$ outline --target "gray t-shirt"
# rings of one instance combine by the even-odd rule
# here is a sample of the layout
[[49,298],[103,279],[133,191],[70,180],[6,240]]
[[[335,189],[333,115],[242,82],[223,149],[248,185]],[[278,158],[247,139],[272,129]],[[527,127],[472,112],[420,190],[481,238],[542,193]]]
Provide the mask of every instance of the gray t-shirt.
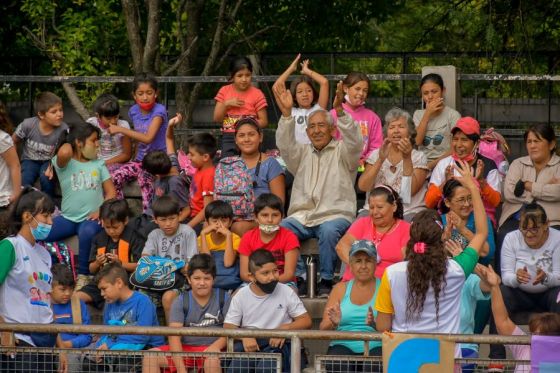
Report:
[[[172,305],[170,315],[169,322],[174,323],[181,323],[186,327],[222,327],[225,316],[229,307],[230,298],[224,290],[218,289],[213,289],[213,294],[209,301],[205,306],[201,306],[194,298],[191,291],[183,292],[180,296],[176,298]],[[218,337],[204,337],[182,336],[182,344],[193,346],[207,346],[213,343]],[[187,314],[185,314],[184,300],[184,296],[188,296],[188,305]],[[220,292],[224,292],[223,299],[223,306],[220,310]]]
[[62,122],[58,127],[54,127],[53,131],[47,135],[41,133],[39,126],[39,117],[32,117],[26,119],[21,123],[18,126],[15,131],[15,135],[23,141],[23,147],[22,160],[29,160],[46,161],[53,158],[61,135],[63,132],[67,131],[68,127],[66,123]]
[[177,261],[178,260],[184,260],[187,265],[191,257],[198,253],[197,246],[197,239],[195,231],[189,226],[181,223],[176,233],[172,236],[168,236],[159,228],[152,231],[148,236],[142,255],[157,256],[163,257]]

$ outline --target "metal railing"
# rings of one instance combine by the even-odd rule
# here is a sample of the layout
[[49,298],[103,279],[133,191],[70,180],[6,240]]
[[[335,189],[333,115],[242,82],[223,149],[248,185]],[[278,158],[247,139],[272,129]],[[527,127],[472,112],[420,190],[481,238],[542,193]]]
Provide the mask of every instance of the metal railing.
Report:
[[[227,337],[227,356],[234,351],[234,340],[244,338],[283,338],[291,342],[290,363],[292,372],[300,372],[302,364],[301,357],[302,340],[358,340],[364,342],[364,351],[369,351],[369,341],[381,341],[382,334],[378,333],[309,330],[272,330],[250,329],[232,329],[192,327],[184,328],[156,327],[121,326],[89,325],[34,324],[0,324],[0,333],[5,331],[23,334],[32,332],[39,333],[61,333],[123,335],[138,335],[220,337]],[[457,343],[498,344],[514,344],[527,345],[531,344],[529,336],[465,335],[458,335],[448,334],[442,335],[430,334],[426,337],[435,338],[442,338]],[[515,365],[515,362],[508,361],[508,363]],[[135,353],[145,354],[145,351]],[[370,359],[377,359],[374,357],[366,357]],[[199,352],[197,356],[202,356]]]

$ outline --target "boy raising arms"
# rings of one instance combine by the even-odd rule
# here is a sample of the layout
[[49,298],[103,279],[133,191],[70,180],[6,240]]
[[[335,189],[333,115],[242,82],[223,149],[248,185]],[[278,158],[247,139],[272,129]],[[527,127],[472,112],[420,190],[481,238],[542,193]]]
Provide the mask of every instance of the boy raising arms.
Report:
[[[312,321],[302,302],[295,292],[288,286],[279,282],[279,274],[275,259],[271,252],[264,249],[259,249],[252,253],[249,259],[249,274],[251,281],[249,285],[242,288],[233,296],[224,323],[224,328],[278,329],[292,330],[311,329]],[[243,338],[241,342],[237,342],[234,348],[236,352],[281,352],[283,356],[282,366],[284,371],[289,372],[290,366],[290,342],[280,338],[261,339],[249,338]],[[251,361],[252,366],[248,366],[246,361],[232,360],[227,371],[244,371],[248,368],[258,370],[260,361]],[[221,337],[209,347],[206,352],[218,352],[226,348],[226,338]]]

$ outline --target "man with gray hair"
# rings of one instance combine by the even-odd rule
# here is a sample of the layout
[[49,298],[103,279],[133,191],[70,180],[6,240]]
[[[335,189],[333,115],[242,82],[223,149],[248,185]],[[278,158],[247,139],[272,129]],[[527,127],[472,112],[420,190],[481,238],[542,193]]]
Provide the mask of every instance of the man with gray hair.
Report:
[[[320,272],[321,280],[318,287],[318,296],[327,297],[331,290],[337,256],[335,249],[336,245],[355,217],[356,209],[356,198],[354,184],[363,143],[360,127],[342,108],[343,95],[342,82],[339,82],[333,106],[337,113],[338,119],[336,128],[329,112],[325,110],[316,110],[309,115],[306,132],[312,144],[298,144],[295,138],[295,123],[291,113],[293,102],[290,92],[280,85],[273,88],[276,101],[282,113],[276,134],[276,143],[289,171],[294,175],[294,179],[288,216],[281,224],[295,233],[301,241],[316,237],[319,242]],[[337,140],[333,137],[337,127],[344,140]]]

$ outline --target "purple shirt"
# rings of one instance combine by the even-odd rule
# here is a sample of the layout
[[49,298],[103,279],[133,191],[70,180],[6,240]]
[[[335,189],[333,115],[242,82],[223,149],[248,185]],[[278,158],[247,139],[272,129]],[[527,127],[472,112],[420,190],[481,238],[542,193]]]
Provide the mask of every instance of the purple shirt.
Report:
[[152,143],[146,144],[139,142],[137,153],[135,160],[140,162],[148,152],[159,150],[166,151],[165,136],[168,123],[168,119],[166,109],[162,104],[156,103],[152,110],[147,114],[142,114],[140,107],[136,104],[131,107],[129,111],[129,116],[133,125],[134,130],[143,134],[146,134],[153,119],[158,116],[162,118],[163,122],[158,131]]

